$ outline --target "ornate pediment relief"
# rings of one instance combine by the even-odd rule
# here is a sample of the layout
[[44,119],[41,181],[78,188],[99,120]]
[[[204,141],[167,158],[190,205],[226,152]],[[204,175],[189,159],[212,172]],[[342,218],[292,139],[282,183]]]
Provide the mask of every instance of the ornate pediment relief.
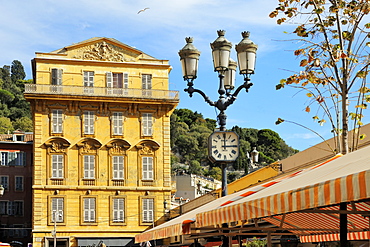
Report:
[[102,145],[99,141],[92,138],[87,138],[77,143],[77,146],[79,149],[80,154],[97,154],[97,151]]
[[159,145],[156,143],[152,141],[144,141],[137,145],[136,146],[137,150],[138,149],[140,155],[154,155],[154,152],[159,149]]
[[71,56],[76,59],[89,60],[103,61],[120,62],[135,62],[138,54],[134,53],[130,51],[106,42],[107,41],[102,41],[97,43],[89,45],[74,49],[70,51],[73,55]]
[[126,150],[130,148],[130,144],[128,142],[121,140],[114,140],[112,141],[106,145],[109,151],[110,155],[114,155],[117,154],[117,155],[121,154],[125,154]]
[[65,153],[70,145],[70,143],[66,140],[63,138],[56,137],[56,138],[49,139],[46,143],[45,141],[45,146],[47,147],[48,153]]

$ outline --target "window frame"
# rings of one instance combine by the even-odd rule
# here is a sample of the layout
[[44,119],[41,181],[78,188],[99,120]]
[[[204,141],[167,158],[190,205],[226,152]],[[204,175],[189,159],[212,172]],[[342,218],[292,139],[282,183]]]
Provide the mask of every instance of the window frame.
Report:
[[51,71],[51,85],[56,86],[60,86],[62,85],[62,81],[63,69],[56,68],[52,68]]
[[[111,208],[110,212],[111,217],[110,222],[111,225],[126,225],[126,203],[127,205],[126,197],[124,196],[112,196],[110,200],[111,204]],[[115,206],[115,200],[121,200],[123,201],[123,205],[120,208],[116,209]],[[122,218],[123,219],[115,220],[115,215],[118,211],[118,213],[119,214],[121,211],[123,215]]]
[[[56,195],[54,196],[49,196],[48,199],[49,206],[48,209],[48,225],[54,225],[54,214],[53,213],[54,209],[54,205],[56,205],[56,209],[54,210],[61,211],[62,215],[62,219],[61,221],[57,220],[55,223],[57,225],[66,225],[66,218],[65,214],[66,210],[67,200],[66,196],[62,195]],[[54,204],[54,200],[60,200],[62,201],[62,205],[58,205],[58,201],[57,204]]]
[[154,157],[152,156],[148,156],[142,155],[144,156],[141,156],[142,169],[142,173],[141,178],[143,181],[154,181]]
[[112,112],[111,119],[111,132],[113,137],[116,136],[123,136],[124,134],[124,113],[122,112]]
[[[83,179],[86,180],[95,180],[96,172],[96,155],[92,154],[84,154],[82,158],[83,162]],[[87,159],[88,158],[90,159]]]
[[52,109],[51,112],[51,121],[50,130],[51,134],[55,135],[59,135],[63,134],[64,115],[64,111],[61,109]]
[[[140,213],[141,219],[140,221],[142,225],[149,225],[153,224],[155,217],[155,198],[153,197],[141,197],[140,202],[141,203],[140,208]],[[150,207],[146,209],[145,206],[151,206],[146,203],[151,201],[152,202],[151,209]],[[149,218],[151,217],[151,219],[147,219],[149,216]],[[151,212],[151,215],[150,214]]]
[[[113,155],[111,156],[112,162],[112,179],[115,180],[124,180],[125,178],[125,155]],[[117,162],[115,160],[115,158],[119,158],[119,161],[117,165]],[[117,166],[119,167],[114,167]]]
[[9,191],[10,190],[9,181],[9,176],[7,175],[1,175],[0,178],[0,184],[3,185],[5,191]]
[[3,166],[8,166],[9,164],[9,151],[0,151],[0,165]]
[[[15,176],[14,179],[14,187],[15,185],[14,189],[16,192],[20,192],[24,191],[24,176]],[[20,188],[19,185],[19,181],[16,180],[21,179]]]
[[[81,197],[81,225],[97,225],[97,218],[98,212],[97,213],[98,206],[97,208],[98,203],[97,198],[96,196],[85,196]],[[91,204],[90,204],[88,209],[86,209],[86,200],[94,200],[94,208],[91,207]],[[91,215],[92,211],[93,213],[93,219],[90,219]],[[88,218],[85,217],[88,216]],[[88,215],[85,214],[87,213]]]
[[82,127],[83,135],[86,136],[94,136],[95,134],[95,117],[96,119],[95,111],[88,110],[84,110],[86,111],[83,111],[83,122]]
[[87,87],[94,87],[95,72],[93,71],[83,71],[83,80],[85,89]]
[[142,136],[146,137],[150,137],[153,136],[154,129],[153,128],[154,124],[154,120],[153,116],[154,114],[149,112],[145,112],[141,114],[141,130]]
[[[65,164],[65,154],[59,153],[52,153],[54,154],[50,154],[51,173],[50,179],[51,178],[52,179],[64,179],[65,170],[64,172]],[[54,164],[54,157],[58,157],[61,158],[61,162],[59,159],[56,164],[55,162]],[[56,175],[55,177],[54,175],[54,170]],[[57,167],[54,166],[56,165]],[[61,167],[58,167],[59,166]]]

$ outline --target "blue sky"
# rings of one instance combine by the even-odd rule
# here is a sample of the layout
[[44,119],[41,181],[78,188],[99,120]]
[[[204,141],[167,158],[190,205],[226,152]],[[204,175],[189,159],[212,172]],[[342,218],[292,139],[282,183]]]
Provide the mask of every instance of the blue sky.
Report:
[[[292,32],[293,25],[277,25],[275,19],[271,19],[267,16],[278,4],[278,0],[188,0],[184,1],[172,0],[106,0],[102,1],[92,0],[16,0],[10,1],[0,0],[0,66],[10,65],[13,60],[20,60],[26,69],[27,78],[31,78],[30,62],[37,52],[48,52],[94,37],[105,37],[114,38],[159,59],[168,59],[173,68],[170,77],[170,89],[180,91],[180,101],[179,108],[186,108],[201,113],[206,118],[216,119],[217,113],[215,109],[207,104],[200,95],[195,94],[192,99],[182,90],[187,86],[182,77],[178,52],[185,44],[185,37],[194,37],[194,44],[201,52],[198,77],[195,81],[195,87],[202,90],[214,101],[218,99],[218,76],[213,70],[210,45],[217,37],[217,30],[226,30],[225,37],[235,45],[241,41],[241,31],[251,31],[250,39],[258,45],[256,70],[251,79],[254,85],[247,94],[243,90],[235,102],[227,110],[227,129],[237,125],[244,128],[271,129],[277,132],[291,147],[303,150],[322,141],[313,133],[301,127],[287,123],[276,126],[275,122],[278,117],[302,124],[313,129],[326,138],[331,138],[329,126],[320,126],[312,121],[312,114],[305,112],[306,95],[293,89],[275,90],[275,85],[279,83],[280,79],[288,77],[294,71],[299,71],[299,62],[293,55],[293,51],[299,48],[299,44],[287,40],[295,37],[286,33]],[[237,75],[236,86],[244,82],[242,76]],[[233,47],[231,58],[236,59],[236,53]],[[140,14],[136,13],[143,8],[150,8]]]

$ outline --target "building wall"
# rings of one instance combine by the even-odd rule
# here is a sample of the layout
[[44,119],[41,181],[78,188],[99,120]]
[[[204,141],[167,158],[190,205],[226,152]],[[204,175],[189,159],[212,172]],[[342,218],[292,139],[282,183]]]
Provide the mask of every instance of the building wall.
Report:
[[[324,161],[336,155],[335,144],[335,140],[332,138],[313,146],[294,155],[280,161],[282,167],[282,171],[285,172],[296,169],[298,167],[306,167],[314,165]],[[370,145],[370,123],[361,127],[358,131],[354,138],[353,134],[354,132],[350,130],[348,137],[348,142],[350,150],[354,150],[354,147],[361,148]],[[363,139],[357,139],[357,136],[362,135],[368,136]]]
[[[189,199],[191,200],[203,195],[204,194],[208,192],[212,191],[216,189],[221,188],[221,181],[216,180],[212,178],[197,175],[193,174],[189,174],[184,175],[179,175],[175,176],[176,182],[176,197],[181,197],[185,199]],[[198,183],[200,184],[198,188]]]
[[[83,246],[97,244],[102,240],[107,246],[124,245],[131,245],[130,240],[137,234],[143,231],[162,218],[164,211],[163,204],[164,200],[170,201],[171,195],[170,160],[170,115],[178,103],[178,97],[175,92],[168,91],[168,76],[171,67],[166,60],[158,60],[113,39],[95,38],[49,53],[38,53],[34,61],[34,75],[36,84],[26,88],[25,96],[31,102],[35,129],[33,204],[33,246],[38,247],[51,245],[53,240],[52,230],[56,229],[56,233],[58,246]],[[121,90],[117,93],[107,86],[107,72],[120,73],[128,73],[128,90]],[[84,198],[96,198],[95,222],[84,222]],[[53,225],[52,198],[63,198],[64,205],[63,220]],[[52,156],[60,153],[64,157],[63,178],[57,179],[53,178],[52,165]],[[113,179],[113,155],[124,156],[124,180]],[[124,222],[113,222],[113,198],[124,198]],[[95,175],[93,179],[85,179],[83,155],[93,155],[95,159]],[[53,113],[54,109],[61,109],[63,113],[63,132],[58,134],[52,133]],[[113,112],[123,112],[123,135],[115,135],[112,130]],[[153,220],[143,222],[143,198],[153,199]],[[94,112],[93,122],[95,130],[93,134],[84,134],[84,114],[86,110]],[[142,117],[143,113],[150,113],[153,117],[153,135],[143,135],[142,126],[144,121]],[[144,179],[142,157],[153,157],[153,179]],[[62,69],[62,85],[57,87],[49,86],[52,80],[52,69]],[[83,71],[94,71],[94,88],[83,87]],[[150,74],[152,78],[152,89],[144,91],[141,87],[143,74]]]
[[[29,137],[33,134],[26,134],[26,140],[22,141],[13,141],[13,134],[2,134],[0,137],[0,154],[4,153],[23,152],[25,153],[25,161],[24,165],[7,163],[1,163],[0,168],[0,177],[7,177],[8,183],[8,188],[4,191],[4,195],[0,197],[0,242],[11,242],[15,241],[23,243],[23,247],[28,245],[26,244],[32,242],[31,234],[32,220],[31,216],[32,214],[32,141]],[[23,206],[21,215],[17,210],[8,212],[10,205],[15,202],[22,202]],[[16,177],[23,177],[23,189],[19,187],[16,189],[15,183]],[[5,158],[1,156],[3,162]],[[5,212],[3,207],[7,207]],[[1,183],[1,178],[0,179],[0,185]]]

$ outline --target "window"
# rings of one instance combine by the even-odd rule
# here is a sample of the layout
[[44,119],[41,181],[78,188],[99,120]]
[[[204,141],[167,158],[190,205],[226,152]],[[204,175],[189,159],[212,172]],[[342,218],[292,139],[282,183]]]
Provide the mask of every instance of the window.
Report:
[[6,152],[1,152],[1,165],[4,166],[25,166],[26,164],[26,153],[21,151],[17,151],[13,152],[5,151]]
[[64,220],[64,198],[52,198],[51,201],[51,222],[63,222]]
[[152,126],[153,124],[152,113],[143,113],[142,116],[142,130],[143,136],[151,136],[152,134]]
[[154,214],[153,216],[154,210],[154,199],[150,198],[145,198],[143,199],[142,200],[142,221],[145,222],[153,222],[154,218]]
[[92,71],[84,71],[84,88],[85,86],[84,91],[86,93],[93,93],[94,91],[93,86],[94,88],[94,72]]
[[52,133],[62,133],[63,129],[63,111],[61,110],[52,110]]
[[143,91],[142,95],[145,96],[151,96],[152,82],[152,75],[148,74],[143,74],[142,77],[142,87]]
[[93,155],[85,155],[83,156],[84,164],[84,179],[94,179],[95,177],[95,156]]
[[145,180],[153,180],[153,157],[142,157],[142,179]]
[[23,205],[24,205],[23,201],[14,201],[13,204],[13,214],[17,216],[21,216],[25,215],[23,213]]
[[84,118],[83,116],[84,122],[84,134],[94,134],[94,121],[95,115],[93,111],[85,111],[84,114]]
[[55,68],[51,70],[51,75],[52,73],[51,80],[51,84],[54,85],[62,85],[62,71],[61,69],[57,69]]
[[8,152],[1,152],[1,158],[0,162],[1,160],[1,165],[3,166],[7,166],[8,164]]
[[9,190],[9,177],[7,176],[0,176],[0,184],[3,185],[3,186],[5,190]]
[[24,216],[24,202],[22,201],[0,201],[0,215]]
[[8,213],[8,201],[0,201],[0,215],[7,215]]
[[113,135],[123,135],[123,113],[121,112],[114,112],[112,116],[112,123]]
[[120,179],[120,180],[124,179],[124,156],[112,156],[113,164],[113,179]]
[[23,176],[15,176],[15,191],[23,191],[24,185],[24,181],[23,183],[24,179]]
[[124,198],[114,198],[113,201],[113,222],[124,222]]
[[84,218],[84,222],[95,222],[95,198],[84,198],[83,200],[84,204],[83,208]]
[[122,94],[124,93],[122,89],[124,88],[127,89],[128,87],[128,73],[117,73],[107,72],[106,75],[106,82],[108,90],[108,94],[114,93],[115,94]]
[[59,179],[64,177],[64,171],[63,173],[64,163],[64,155],[60,154],[53,154],[52,156],[51,154],[52,172],[52,178],[57,178]]

